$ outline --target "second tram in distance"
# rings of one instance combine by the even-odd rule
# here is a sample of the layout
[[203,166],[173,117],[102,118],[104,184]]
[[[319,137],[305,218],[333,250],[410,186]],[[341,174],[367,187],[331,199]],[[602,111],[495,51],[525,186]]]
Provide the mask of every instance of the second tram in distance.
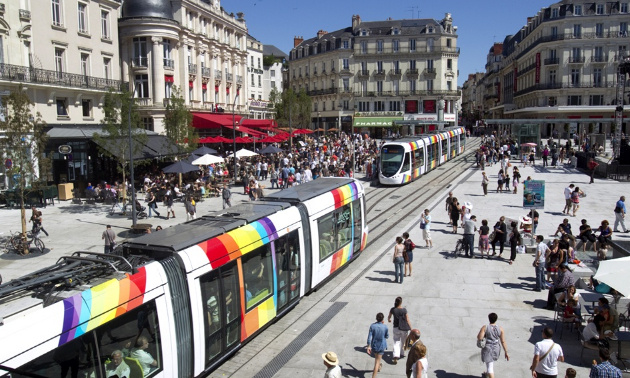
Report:
[[385,143],[381,148],[379,178],[380,183],[386,185],[400,185],[411,182],[464,152],[466,141],[465,129],[461,127],[449,127],[439,132],[408,137]]

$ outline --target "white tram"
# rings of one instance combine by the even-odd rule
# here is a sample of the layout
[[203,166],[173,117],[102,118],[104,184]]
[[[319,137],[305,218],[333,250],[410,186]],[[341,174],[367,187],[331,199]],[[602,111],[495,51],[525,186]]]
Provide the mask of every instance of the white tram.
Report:
[[114,254],[79,252],[61,259],[58,264],[0,286],[0,377],[66,377],[98,378],[111,376],[116,372],[129,378],[162,377],[205,377],[239,348],[279,317],[293,308],[303,296],[319,286],[359,255],[366,243],[368,228],[366,223],[364,189],[358,181],[345,178],[321,178],[309,183],[274,193],[256,202],[246,203],[138,238],[124,245]]
[[400,185],[411,182],[464,152],[466,141],[465,129],[461,127],[450,127],[438,132],[408,137],[385,143],[381,148],[380,159],[379,180],[382,185]]

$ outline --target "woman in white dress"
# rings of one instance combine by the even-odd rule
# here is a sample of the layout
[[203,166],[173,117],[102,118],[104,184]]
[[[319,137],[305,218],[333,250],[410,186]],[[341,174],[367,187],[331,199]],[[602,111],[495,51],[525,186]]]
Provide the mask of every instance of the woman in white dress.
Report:
[[411,378],[428,378],[428,361],[426,357],[427,351],[427,347],[423,344],[415,344],[413,348],[416,348],[420,358],[413,364],[412,369]]

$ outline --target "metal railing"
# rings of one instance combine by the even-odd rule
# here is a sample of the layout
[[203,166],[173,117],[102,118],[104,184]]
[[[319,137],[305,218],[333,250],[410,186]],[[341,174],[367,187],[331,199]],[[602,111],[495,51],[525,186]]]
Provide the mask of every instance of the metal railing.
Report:
[[557,58],[548,58],[544,59],[544,64],[547,65],[555,65],[559,64],[559,58],[555,57]]
[[195,64],[189,63],[188,66],[188,72],[192,74],[196,74],[197,72],[197,65]]
[[202,67],[201,70],[201,75],[204,77],[210,77],[211,75],[211,69],[207,67]]
[[148,58],[146,57],[136,57],[132,59],[132,63],[134,67],[148,67]]
[[171,69],[171,70],[174,69],[174,61],[175,60],[171,59],[164,58],[163,61],[164,68]]
[[5,80],[30,83],[56,85],[75,88],[86,88],[102,90],[108,90],[111,88],[119,92],[127,84],[119,80],[115,80],[69,73],[6,64],[0,64],[0,80]]
[[382,91],[378,92],[374,91],[355,91],[353,96],[360,97],[372,97],[377,96],[377,92],[381,96],[408,96],[412,95],[425,96],[460,96],[462,91],[456,90],[410,90],[406,91],[400,90],[398,91]]
[[596,56],[591,56],[591,62],[596,63],[604,63],[608,62],[608,55],[594,55]]
[[583,63],[585,62],[585,58],[582,56],[574,57],[576,56],[572,56],[568,58],[568,63],[572,64],[579,63]]
[[222,78],[222,71],[217,69],[215,69],[214,74],[215,79],[217,80],[221,80]]
[[226,80],[228,81],[232,81],[233,79],[233,74],[231,73],[226,72]]
[[418,69],[413,68],[413,69],[411,68],[409,69],[408,69],[406,73],[408,76],[413,75],[418,75]]

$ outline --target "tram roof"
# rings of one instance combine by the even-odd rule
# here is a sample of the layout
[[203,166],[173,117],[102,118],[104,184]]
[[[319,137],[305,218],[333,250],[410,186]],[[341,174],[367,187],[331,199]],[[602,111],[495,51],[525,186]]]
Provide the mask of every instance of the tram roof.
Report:
[[214,212],[191,221],[166,228],[160,231],[141,236],[125,244],[126,248],[135,249],[146,251],[147,247],[156,252],[172,252],[181,250],[255,221],[273,214],[291,206],[289,203],[283,202],[263,203],[258,202],[254,203],[243,203],[221,211]]
[[336,188],[353,183],[355,180],[348,178],[318,178],[318,179],[310,182],[306,185],[302,185],[294,186],[272,194],[266,195],[262,199],[262,201],[275,202],[281,202],[283,201],[292,203],[299,202],[303,202],[330,191]]

